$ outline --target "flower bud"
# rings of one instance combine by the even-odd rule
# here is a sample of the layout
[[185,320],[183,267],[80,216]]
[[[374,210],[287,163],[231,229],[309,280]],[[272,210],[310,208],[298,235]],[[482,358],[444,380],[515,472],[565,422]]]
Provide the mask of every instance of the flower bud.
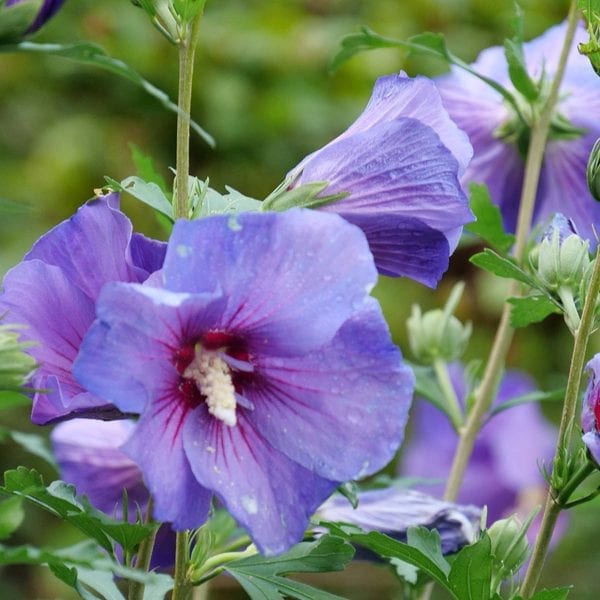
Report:
[[587,184],[590,191],[595,200],[600,201],[600,137],[594,145],[589,158],[587,166]]
[[422,314],[419,306],[413,305],[411,316],[407,321],[407,326],[411,350],[416,359],[423,364],[431,364],[436,358],[440,358],[447,362],[455,360],[461,357],[465,350],[471,334],[472,328],[471,323],[464,324],[454,316],[440,309],[435,309]]
[[533,262],[537,262],[536,268],[538,276],[542,284],[550,291],[555,291],[561,288],[567,288],[575,292],[578,290],[581,281],[590,263],[589,240],[583,240],[576,232],[572,223],[560,214],[556,214],[533,255],[535,258]]
[[526,531],[518,518],[514,515],[507,518],[497,521],[489,528],[488,533],[491,540],[492,548],[492,554],[494,558],[494,567],[503,579],[512,576],[525,562],[529,553],[529,547],[527,539],[525,535]]
[[63,4],[64,0],[42,0],[25,2],[24,0],[7,0],[4,4],[0,3],[0,42],[10,42],[18,41],[25,36],[34,32],[41,28],[45,23],[49,19],[56,13]]

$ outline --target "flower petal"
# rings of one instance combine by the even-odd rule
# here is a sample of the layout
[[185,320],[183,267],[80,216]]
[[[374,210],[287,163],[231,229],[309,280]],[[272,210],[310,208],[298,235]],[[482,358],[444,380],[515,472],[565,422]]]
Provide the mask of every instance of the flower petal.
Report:
[[368,296],[377,279],[372,257],[362,233],[339,217],[308,210],[295,209],[281,213],[240,214],[234,217],[215,217],[192,222],[180,221],[176,223],[168,249],[163,272],[165,287],[171,290],[198,293],[220,289],[227,301],[221,322],[222,329],[242,336],[255,353],[284,354],[302,354],[329,341],[343,323]]
[[392,459],[401,442],[413,391],[414,381],[412,371],[401,363],[400,351],[390,341],[388,328],[374,299],[368,308],[347,322],[328,346],[300,358],[282,358],[259,357],[257,367],[261,377],[256,386],[248,390],[248,396],[256,407],[248,417],[269,443],[293,460],[327,479],[342,481],[363,477],[379,470]]
[[316,509],[333,491],[339,484],[322,478],[305,469],[271,447],[259,431],[246,417],[244,413],[239,413],[237,426],[229,427],[209,415],[205,406],[200,406],[186,421],[184,427],[184,446],[191,468],[200,484],[213,490],[238,522],[247,529],[254,542],[262,553],[268,555],[281,553],[302,539],[310,517]]

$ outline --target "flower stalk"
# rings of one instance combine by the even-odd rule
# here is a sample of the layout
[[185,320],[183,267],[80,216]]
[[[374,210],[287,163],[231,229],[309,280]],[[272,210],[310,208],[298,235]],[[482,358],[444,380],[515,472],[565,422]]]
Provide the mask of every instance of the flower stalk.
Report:
[[178,531],[176,535],[176,557],[174,577],[174,586],[172,596],[172,600],[188,600],[192,589],[188,576],[189,539],[189,530]]
[[[156,527],[139,545],[136,561],[136,568],[144,572],[148,572],[150,567],[151,559],[158,527]],[[129,587],[128,600],[143,600],[144,596],[144,584],[140,582],[131,581]],[[146,525],[153,522],[152,516],[153,504],[152,496],[149,497],[146,513]]]
[[[596,302],[600,288],[600,252],[597,251],[594,268],[579,327],[576,333],[559,432],[557,449],[552,470],[556,471],[562,454],[565,454],[569,446],[573,430],[581,380],[585,362],[585,357],[588,341],[594,327],[594,317]],[[549,488],[544,510],[540,532],[536,540],[531,560],[522,586],[521,593],[524,598],[529,598],[534,592],[539,580],[558,515],[574,490],[589,473],[589,469],[585,467],[573,479],[573,483],[561,490],[552,482]]]
[[[553,80],[548,98],[536,122],[532,124],[530,145],[527,157],[517,225],[514,255],[517,263],[522,263],[529,234],[545,149],[554,110],[557,102],[560,85],[563,77],[570,48],[572,44],[577,23],[577,0],[571,0],[567,30],[555,78]],[[478,434],[482,426],[486,414],[491,406],[513,337],[514,331],[510,324],[511,304],[505,303],[488,362],[480,385],[476,391],[475,400],[464,427],[460,431],[460,438],[445,491],[445,499],[452,501],[456,499]],[[508,296],[520,296],[520,284],[514,281],[509,285]]]

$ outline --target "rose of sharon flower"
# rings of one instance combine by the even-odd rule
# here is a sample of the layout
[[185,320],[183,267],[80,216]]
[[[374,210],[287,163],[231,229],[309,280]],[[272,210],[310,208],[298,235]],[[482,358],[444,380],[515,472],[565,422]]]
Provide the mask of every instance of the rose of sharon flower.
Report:
[[[86,495],[94,507],[110,515],[115,514],[122,519],[123,490],[127,491],[129,520],[135,520],[139,506],[145,512],[148,502],[149,494],[143,482],[142,475],[136,464],[119,449],[131,434],[135,426],[134,421],[124,420],[106,422],[92,419],[73,419],[59,424],[53,429],[50,438],[62,480],[75,485],[78,495]],[[166,523],[159,528],[155,542],[151,564],[151,568],[167,568],[174,565],[175,535]]]
[[[541,222],[559,211],[573,220],[580,234],[595,246],[595,236],[591,225],[600,221],[600,204],[594,201],[586,185],[586,164],[595,140],[600,136],[600,80],[595,74],[586,57],[579,54],[576,46],[587,39],[585,29],[581,24],[576,31],[575,40],[570,52],[549,139],[547,144],[535,208],[534,222]],[[505,225],[511,231],[515,230],[524,171],[523,145],[528,139],[527,129],[520,128],[514,111],[495,90],[474,76],[458,68],[453,68],[450,74],[439,79],[438,85],[445,106],[456,123],[468,133],[474,148],[474,156],[462,178],[465,183],[475,181],[487,184],[493,200],[500,206]],[[529,74],[536,81],[543,80],[541,97],[546,99],[550,82],[555,75],[566,30],[566,23],[550,29],[540,37],[524,45],[525,60]],[[483,51],[472,66],[478,72],[495,80],[516,95],[526,117],[531,118],[529,103],[514,90],[510,81],[503,47],[494,47]],[[561,135],[560,117],[564,117],[573,127],[582,129],[580,134]]]
[[471,505],[466,506],[439,500],[421,492],[400,487],[385,488],[358,492],[358,505],[355,510],[345,497],[335,495],[328,499],[317,511],[317,517],[329,521],[350,523],[358,526],[365,531],[378,531],[405,542],[408,528],[421,526],[437,530],[440,535],[443,554],[456,552],[465,545],[473,543],[477,538],[481,516],[481,509]]
[[[460,502],[481,506],[488,505],[488,523],[508,515],[516,510],[526,516],[533,507],[541,502],[545,488],[539,465],[552,459],[556,438],[556,431],[543,417],[536,403],[526,403],[500,412],[485,423],[477,440],[465,474],[464,481],[458,498]],[[420,401],[413,409],[414,434],[402,459],[401,470],[403,475],[445,480],[450,470],[458,438],[446,416],[428,402]],[[519,372],[508,372],[501,381],[495,406],[535,390],[534,386],[529,378]],[[449,368],[451,380],[460,401],[464,402],[466,391],[463,368],[459,363],[453,363]],[[437,485],[423,487],[425,492],[442,495],[444,487],[443,482]]]
[[86,337],[74,369],[78,380],[94,393],[115,404],[122,411],[141,415],[135,430],[123,449],[140,467],[155,502],[155,518],[173,523],[176,529],[196,528],[206,520],[213,492],[249,533],[260,550],[267,554],[280,553],[302,538],[309,517],[342,481],[362,477],[380,470],[394,455],[402,439],[413,388],[413,376],[391,339],[377,302],[368,295],[378,277],[363,234],[338,216],[297,209],[281,213],[245,214],[176,222],[162,269],[164,288],[118,283],[106,285],[97,304],[97,320]]
[[362,229],[367,238],[379,272],[386,275],[409,277],[434,288],[448,266],[449,256],[456,248],[464,224],[474,220],[458,178],[464,171],[472,155],[472,149],[467,137],[448,116],[433,82],[423,77],[412,79],[402,75],[391,75],[378,79],[366,109],[346,131],[323,148],[306,157],[288,176],[292,186],[318,182],[330,182],[321,195],[348,194],[341,200],[322,206],[320,210],[339,214]]
[[74,216],[58,225],[39,239],[21,262],[6,274],[0,299],[0,312],[12,323],[24,325],[21,339],[36,342],[28,351],[40,364],[31,381],[31,386],[36,390],[33,401],[32,417],[33,423],[44,424],[73,416],[90,416],[98,418],[114,418],[123,416],[116,408],[85,390],[73,377],[71,369],[83,337],[95,318],[95,303],[103,285],[110,281],[142,282],[162,266],[166,245],[133,232],[131,221],[119,210],[119,196],[114,193],[86,203]]
[[[64,0],[44,0],[38,13],[35,19],[29,27],[26,33],[33,33],[42,27],[60,8],[64,2]],[[5,5],[8,7],[20,4],[24,1],[22,0],[6,0]]]
[[587,389],[584,395],[581,420],[583,432],[583,440],[594,460],[600,464],[600,435],[599,431],[600,415],[600,354],[596,354],[586,365],[586,370],[590,376]]

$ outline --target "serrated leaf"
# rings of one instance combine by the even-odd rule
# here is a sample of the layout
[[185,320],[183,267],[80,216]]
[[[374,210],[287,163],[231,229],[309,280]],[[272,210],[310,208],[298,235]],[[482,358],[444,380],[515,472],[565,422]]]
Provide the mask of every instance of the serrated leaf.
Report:
[[0,490],[6,493],[23,497],[44,509],[70,523],[98,542],[109,554],[113,551],[111,539],[115,540],[129,552],[133,552],[136,546],[151,533],[155,525],[145,525],[122,522],[111,518],[91,506],[85,497],[80,498],[76,496],[74,487],[61,481],[55,481],[46,487],[41,476],[36,470],[19,467],[4,473],[4,486]]
[[492,563],[491,544],[489,536],[486,534],[476,543],[465,547],[459,552],[454,561],[449,576],[450,585],[457,597],[461,600],[489,600],[491,596]]
[[354,550],[351,545],[338,537],[326,535],[313,542],[302,542],[284,554],[276,557],[265,557],[258,555],[230,563],[224,567],[242,586],[252,599],[282,600],[289,597],[304,600],[339,600],[340,597],[289,579],[282,576],[291,573],[316,573],[343,570],[354,555]]
[[513,246],[515,238],[514,235],[505,232],[502,217],[499,207],[493,203],[490,195],[487,186],[483,184],[472,183],[469,188],[470,190],[470,207],[476,218],[475,222],[469,223],[466,227],[467,230],[477,235],[500,252],[504,254]]
[[136,168],[136,175],[145,182],[156,184],[167,197],[170,191],[163,177],[157,170],[154,161],[151,156],[146,154],[136,145],[130,142],[129,147],[131,151],[132,159]]
[[236,214],[240,212],[256,212],[261,210],[262,202],[244,195],[230,187],[226,186],[227,194],[222,194],[211,188],[204,182],[196,180],[195,192],[192,194],[193,218],[202,218],[215,215],[232,214]]
[[561,312],[556,303],[544,295],[532,295],[529,296],[509,298],[507,301],[514,306],[511,311],[510,319],[511,327],[516,328],[525,327],[533,323],[541,322],[551,314]]
[[524,270],[519,267],[513,259],[502,257],[490,249],[486,249],[482,252],[474,255],[470,258],[470,262],[481,268],[494,274],[500,277],[516,280],[535,288],[535,281]]
[[[188,118],[170,98],[167,94],[146,80],[136,71],[126,63],[108,55],[104,49],[97,45],[87,42],[79,42],[67,44],[42,44],[30,42],[20,42],[22,43],[0,46],[0,52],[22,52],[47,54],[62,57],[101,68],[128,80],[142,89],[157,100],[167,109]],[[213,137],[194,121],[190,119],[190,127],[211,147],[215,147],[215,141]]]
[[407,541],[408,545],[419,550],[447,576],[450,569],[449,563],[443,555],[441,547],[441,539],[439,534],[435,529],[429,530],[423,527],[412,527],[407,530]]
[[4,540],[10,537],[14,531],[18,529],[22,522],[24,517],[24,512],[22,506],[22,499],[17,497],[12,497],[0,502],[0,540]]
[[174,212],[172,204],[160,187],[155,183],[147,182],[136,176],[130,176],[119,183],[109,179],[111,186],[118,186],[118,190],[125,192],[144,203],[150,206],[167,217],[174,222]]

